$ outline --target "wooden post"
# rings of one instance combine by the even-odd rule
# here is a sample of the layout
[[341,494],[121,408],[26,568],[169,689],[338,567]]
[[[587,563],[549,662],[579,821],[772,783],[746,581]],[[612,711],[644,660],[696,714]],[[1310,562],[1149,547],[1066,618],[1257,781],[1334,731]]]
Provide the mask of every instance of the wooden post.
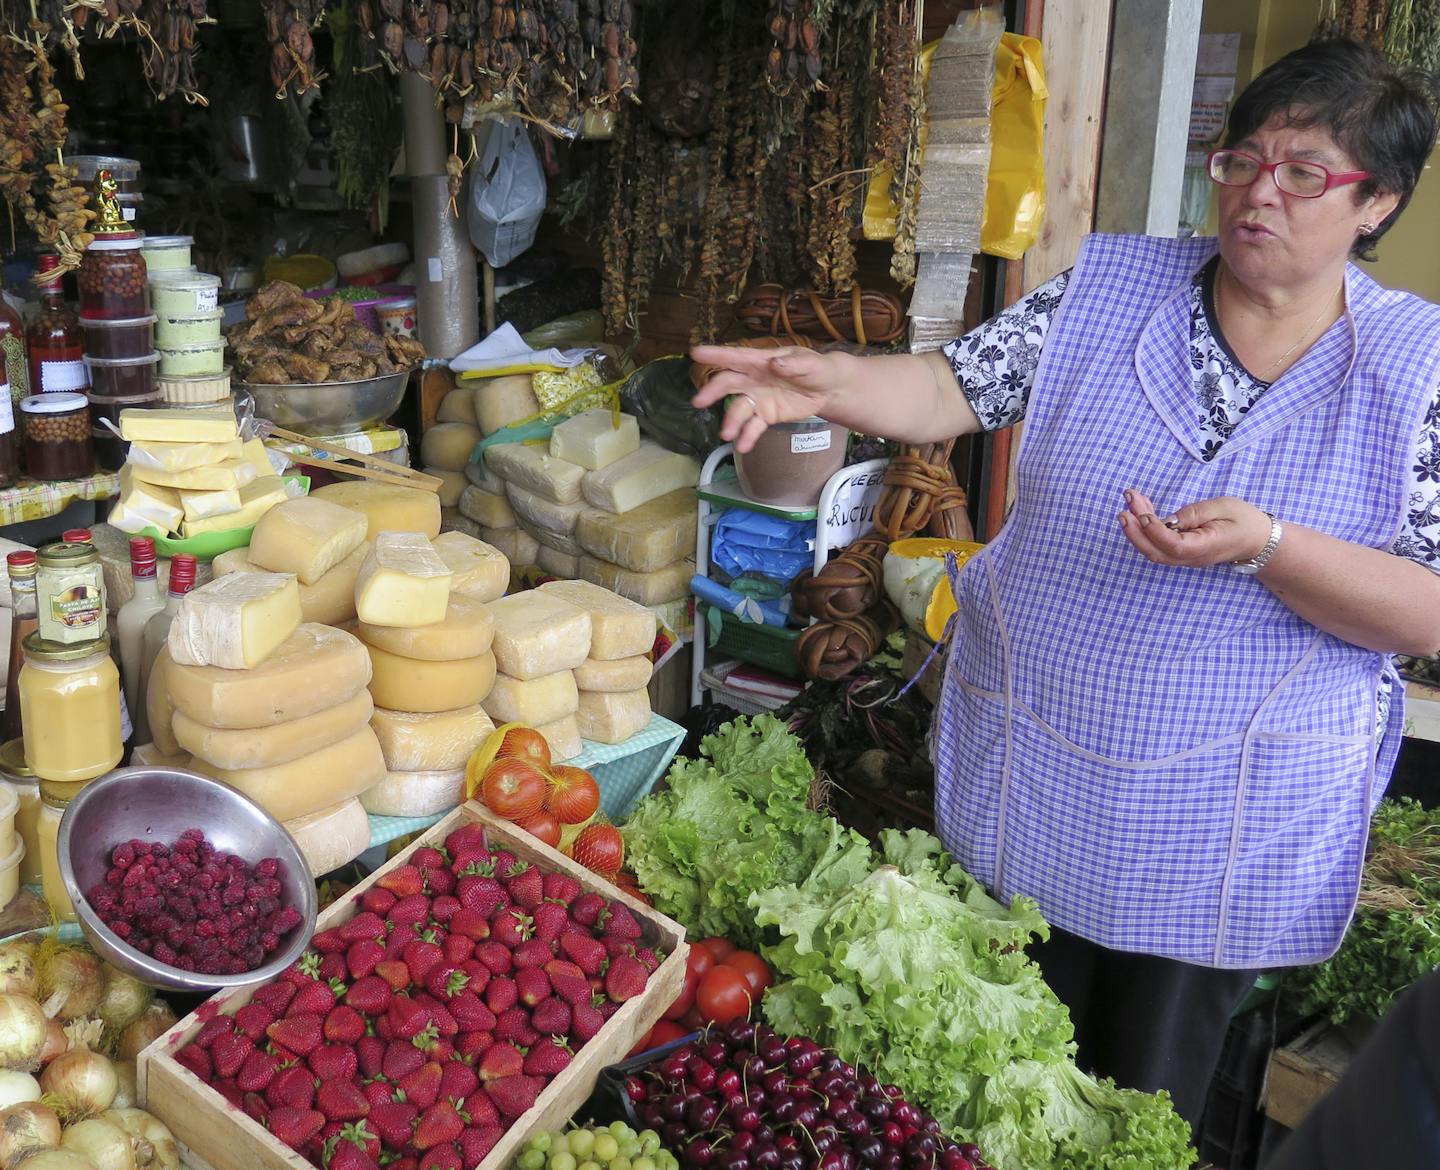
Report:
[[482,269],[482,286],[483,320],[486,336],[494,332],[497,327],[496,292],[494,268],[489,261],[481,257]]

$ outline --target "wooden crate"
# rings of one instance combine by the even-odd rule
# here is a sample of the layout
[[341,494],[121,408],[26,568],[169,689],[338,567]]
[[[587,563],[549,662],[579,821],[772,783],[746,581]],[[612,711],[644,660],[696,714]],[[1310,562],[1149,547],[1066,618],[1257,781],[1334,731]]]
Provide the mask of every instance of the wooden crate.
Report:
[[1264,1105],[1267,1116],[1278,1123],[1292,1129],[1299,1125],[1312,1108],[1331,1091],[1339,1081],[1354,1054],[1355,1045],[1349,1037],[1327,1023],[1320,1023],[1309,1029],[1290,1043],[1272,1052],[1264,1090]]
[[[594,891],[628,905],[640,923],[646,944],[664,949],[668,956],[652,975],[643,994],[625,1003],[595,1036],[579,1050],[569,1066],[546,1087],[532,1108],[514,1123],[477,1170],[502,1170],[532,1133],[561,1127],[592,1093],[601,1069],[622,1059],[650,1029],[682,990],[688,947],[681,927],[508,822],[499,820],[478,802],[469,802],[429,829],[411,846],[319,915],[317,931],[337,927],[358,913],[361,895],[384,873],[405,862],[424,844],[437,844],[462,823],[482,823],[492,847],[500,847],[546,871],[560,871],[575,877],[586,891]],[[254,988],[214,996],[150,1045],[137,1059],[137,1089],[141,1105],[167,1124],[181,1145],[184,1163],[199,1170],[313,1170],[313,1164],[275,1139],[268,1130],[228,1102],[173,1057],[217,1011],[232,1014],[251,1000]]]

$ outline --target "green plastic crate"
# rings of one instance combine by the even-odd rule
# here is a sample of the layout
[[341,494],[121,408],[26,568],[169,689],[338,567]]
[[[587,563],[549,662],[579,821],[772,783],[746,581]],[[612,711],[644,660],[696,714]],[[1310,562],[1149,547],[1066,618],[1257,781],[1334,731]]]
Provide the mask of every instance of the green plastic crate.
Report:
[[803,631],[741,621],[736,615],[726,613],[721,615],[720,635],[714,647],[715,656],[735,658],[766,669],[788,678],[801,678],[801,672],[795,656],[795,645]]

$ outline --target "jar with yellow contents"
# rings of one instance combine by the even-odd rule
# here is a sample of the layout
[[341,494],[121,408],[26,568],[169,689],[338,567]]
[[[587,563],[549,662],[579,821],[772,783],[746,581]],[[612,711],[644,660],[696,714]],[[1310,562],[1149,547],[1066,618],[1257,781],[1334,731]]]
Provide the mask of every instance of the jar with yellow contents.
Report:
[[37,824],[38,847],[40,852],[41,886],[45,900],[57,918],[64,922],[73,922],[77,920],[72,898],[61,873],[58,855],[58,832],[67,801],[48,795],[42,795],[40,812]]
[[17,738],[0,745],[0,778],[14,790],[19,803],[15,815],[15,830],[25,845],[26,851],[20,866],[20,881],[28,885],[41,882],[40,856],[37,828],[41,806],[38,782],[32,769],[25,763],[24,740]]
[[38,632],[24,639],[25,661],[20,678],[20,695],[26,762],[39,780],[42,794],[68,799],[84,784],[117,767],[123,755],[119,697],[119,673],[110,655],[110,635],[86,643],[63,643],[41,638]]

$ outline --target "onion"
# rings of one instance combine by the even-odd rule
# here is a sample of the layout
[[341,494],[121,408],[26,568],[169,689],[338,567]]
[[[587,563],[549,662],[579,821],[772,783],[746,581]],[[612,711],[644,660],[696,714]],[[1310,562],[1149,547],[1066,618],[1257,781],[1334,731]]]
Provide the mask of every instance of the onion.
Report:
[[118,1126],[130,1135],[135,1143],[137,1165],[143,1170],[180,1170],[180,1159],[178,1143],[166,1125],[147,1111],[137,1108],[114,1108],[101,1115],[102,1119]]
[[39,1103],[27,1102],[0,1111],[0,1170],[11,1170],[21,1159],[37,1150],[58,1147],[62,1134],[60,1121],[54,1111]]
[[108,1035],[117,1035],[142,1016],[152,999],[153,993],[150,988],[133,977],[123,973],[108,964],[102,964],[103,992],[94,1013],[104,1024]]
[[112,1110],[134,1107],[137,1102],[137,1069],[134,1061],[121,1061],[115,1063],[117,1078],[117,1090],[111,1105]]
[[36,987],[35,946],[31,943],[18,940],[0,945],[0,993],[35,996]]
[[116,1058],[122,1060],[134,1060],[147,1047],[172,1027],[178,1020],[164,1000],[155,1000],[141,1016],[122,1031],[116,1045]]
[[53,946],[48,940],[40,949],[40,974],[39,981],[42,1005],[47,1016],[66,1022],[94,1014],[104,990],[100,960],[91,952],[77,948]]
[[76,1048],[64,1053],[49,1064],[41,1074],[40,1083],[43,1090],[57,1101],[57,1110],[65,1120],[78,1120],[92,1117],[110,1107],[118,1088],[118,1078],[113,1064],[104,1056],[84,1048]]
[[0,1109],[6,1109],[13,1105],[31,1101],[38,1101],[41,1096],[41,1089],[35,1078],[27,1073],[11,1070],[2,1070],[0,1074]]
[[41,1068],[70,1048],[70,1041],[60,1020],[47,1019],[45,1040],[37,1059]]
[[136,1159],[131,1137],[128,1133],[110,1122],[94,1118],[79,1122],[64,1130],[61,1141],[61,1148],[79,1153],[90,1161],[97,1170],[137,1170]]
[[94,1164],[86,1157],[76,1151],[57,1148],[48,1148],[36,1151],[25,1158],[24,1165],[31,1170],[97,1170]]
[[0,994],[0,1067],[28,1071],[37,1067],[38,1059],[46,1041],[46,1018],[37,1001],[25,995]]

